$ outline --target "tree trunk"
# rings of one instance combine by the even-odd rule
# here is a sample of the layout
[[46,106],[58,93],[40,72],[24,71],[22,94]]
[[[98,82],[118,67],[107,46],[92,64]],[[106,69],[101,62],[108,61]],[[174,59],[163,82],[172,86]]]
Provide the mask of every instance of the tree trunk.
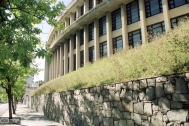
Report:
[[11,97],[12,99],[11,90],[11,85],[9,83],[7,91],[8,96],[9,110],[9,119],[12,119],[12,111],[11,104],[12,106],[11,101],[12,103]]
[[15,105],[14,107],[15,100],[13,103],[13,96],[11,94],[12,106],[12,110],[14,115],[15,113]]

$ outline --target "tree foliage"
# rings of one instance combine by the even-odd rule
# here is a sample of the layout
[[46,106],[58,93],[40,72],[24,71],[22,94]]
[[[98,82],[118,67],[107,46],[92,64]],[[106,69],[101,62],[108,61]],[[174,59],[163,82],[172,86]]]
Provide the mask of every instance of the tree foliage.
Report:
[[[40,29],[35,27],[35,25],[40,23],[44,20],[51,25],[59,28],[63,28],[63,24],[59,24],[56,22],[56,18],[61,12],[65,6],[60,2],[56,4],[56,0],[1,0],[0,3],[0,86],[4,88],[8,96],[9,102],[9,111],[11,111],[11,105],[12,95],[19,96],[23,93],[23,85],[24,81],[23,78],[31,72],[33,68],[30,68],[34,58],[38,57],[47,58],[50,52],[43,47],[38,46],[41,41],[37,36],[41,33]],[[12,116],[10,112],[9,112],[10,119]]]

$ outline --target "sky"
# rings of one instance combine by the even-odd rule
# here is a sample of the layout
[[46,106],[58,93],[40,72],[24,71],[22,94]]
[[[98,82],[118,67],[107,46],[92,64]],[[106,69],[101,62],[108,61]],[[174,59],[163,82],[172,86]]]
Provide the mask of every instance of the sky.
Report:
[[[39,37],[40,37],[42,42],[45,44],[48,39],[48,34],[50,31],[52,27],[45,22],[44,21],[40,24],[35,26],[38,27],[42,30],[42,32]],[[34,82],[41,80],[44,80],[44,74],[45,60],[43,59],[37,59],[39,58],[35,59],[35,64],[38,64],[38,68],[43,70],[41,70],[41,73],[40,71],[38,75],[34,75]],[[73,0],[56,0],[59,2],[63,2],[65,5],[66,6]]]

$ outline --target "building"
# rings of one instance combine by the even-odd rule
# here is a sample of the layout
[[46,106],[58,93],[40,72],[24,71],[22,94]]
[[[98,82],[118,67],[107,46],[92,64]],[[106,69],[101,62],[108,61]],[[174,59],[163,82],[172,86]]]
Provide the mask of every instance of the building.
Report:
[[180,18],[185,16],[189,14],[189,0],[73,0],[66,8],[62,13],[58,19],[58,22],[65,24],[65,30],[59,30],[53,27],[49,33],[48,44],[53,53],[52,57],[52,61],[49,65],[46,61],[45,66],[45,82],[64,75],[68,73],[76,70],[84,66],[88,62],[93,62],[98,59],[105,56],[109,57],[116,51],[129,48],[129,46],[135,47],[137,45],[143,44],[149,41],[147,35],[147,33],[153,36],[154,35],[169,31],[174,25],[178,24]]

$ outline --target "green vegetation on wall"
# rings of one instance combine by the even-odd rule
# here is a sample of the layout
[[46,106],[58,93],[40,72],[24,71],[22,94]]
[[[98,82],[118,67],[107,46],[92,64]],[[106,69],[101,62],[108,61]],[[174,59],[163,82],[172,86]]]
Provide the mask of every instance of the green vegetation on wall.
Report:
[[55,79],[48,82],[35,90],[31,95],[36,95],[53,92],[59,92],[67,90],[71,90],[79,88],[83,88],[93,86],[97,86],[103,84],[113,83],[118,82],[123,82],[134,79],[162,75],[171,74],[180,72],[184,72],[189,70],[189,21],[184,22],[179,27],[175,27],[173,30],[168,33],[161,35],[161,37],[157,37],[150,43],[144,44],[135,48],[128,50],[124,50],[115,54],[109,58],[105,58],[98,61],[92,64],[87,64],[85,67],[61,77]]

